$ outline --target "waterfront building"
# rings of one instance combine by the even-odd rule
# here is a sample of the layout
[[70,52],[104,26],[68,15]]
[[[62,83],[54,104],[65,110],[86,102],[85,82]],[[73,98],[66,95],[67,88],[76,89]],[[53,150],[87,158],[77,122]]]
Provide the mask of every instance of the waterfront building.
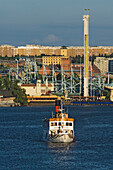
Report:
[[46,84],[41,84],[41,80],[37,80],[36,84],[23,84],[21,83],[17,84],[21,86],[20,87],[26,90],[26,94],[30,96],[39,96],[43,94],[47,94],[49,92],[54,91],[54,87],[53,83],[49,84],[48,83],[46,80]]
[[15,98],[10,91],[6,90],[0,90],[0,105],[14,105],[15,102],[14,101]]

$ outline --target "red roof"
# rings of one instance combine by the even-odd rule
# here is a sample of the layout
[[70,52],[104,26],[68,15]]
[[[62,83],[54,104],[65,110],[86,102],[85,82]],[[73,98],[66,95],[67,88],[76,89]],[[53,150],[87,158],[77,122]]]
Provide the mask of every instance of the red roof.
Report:
[[41,84],[41,86],[45,87],[46,85],[45,84]]
[[33,84],[21,84],[21,86],[28,87],[26,86],[31,87],[35,87],[37,85]]

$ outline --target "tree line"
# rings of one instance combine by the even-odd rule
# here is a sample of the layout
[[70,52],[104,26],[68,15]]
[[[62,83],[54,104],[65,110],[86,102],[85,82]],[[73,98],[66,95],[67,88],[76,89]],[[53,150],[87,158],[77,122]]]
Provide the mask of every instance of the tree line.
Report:
[[14,97],[15,97],[14,102],[19,103],[22,105],[27,105],[28,104],[27,100],[27,96],[25,92],[25,89],[21,89],[21,88],[18,84],[18,80],[14,80],[14,81],[9,80],[9,78],[7,77],[0,77],[0,90],[7,90],[11,92]]

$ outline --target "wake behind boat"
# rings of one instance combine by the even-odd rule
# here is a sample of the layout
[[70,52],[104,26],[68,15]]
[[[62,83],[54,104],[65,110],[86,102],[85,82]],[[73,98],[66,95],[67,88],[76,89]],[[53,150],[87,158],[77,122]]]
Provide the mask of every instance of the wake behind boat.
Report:
[[51,118],[44,120],[49,123],[48,124],[49,128],[47,134],[48,132],[47,136],[48,140],[52,142],[64,142],[62,143],[68,142],[66,143],[70,142],[73,142],[75,137],[74,134],[74,119],[72,118],[68,118],[68,113],[65,113],[64,109],[63,111],[61,100],[56,100],[55,105],[55,116]]

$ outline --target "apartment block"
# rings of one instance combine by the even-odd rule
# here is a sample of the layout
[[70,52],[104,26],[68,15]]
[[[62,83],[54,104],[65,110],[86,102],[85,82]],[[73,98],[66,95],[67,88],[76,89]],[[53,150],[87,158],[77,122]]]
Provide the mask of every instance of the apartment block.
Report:
[[[65,57],[76,57],[77,55],[82,56],[84,55],[84,47],[82,46],[71,46],[67,47],[63,46],[47,46],[33,45],[19,46],[16,48],[10,45],[1,45],[0,48],[0,56],[4,57],[5,56],[11,57],[16,55],[23,56],[39,56],[43,54],[46,55],[63,55]],[[102,46],[90,47],[90,46],[88,47],[89,51],[89,56],[94,56],[92,55],[98,56],[105,55],[109,55],[113,53],[113,46]]]
[[96,57],[95,61],[94,59],[94,64],[96,65],[99,70],[100,68],[101,73],[106,74],[108,71],[108,65],[109,61],[108,58],[102,57]]
[[10,45],[1,45],[0,48],[0,56],[5,57],[6,56],[11,57],[15,55],[14,52],[15,54],[15,47],[14,47]]
[[[42,54],[49,55],[62,55],[66,57],[76,57],[77,55],[82,56],[84,55],[84,47],[82,46],[71,46],[67,47],[63,46],[38,46],[28,45],[24,47],[18,47],[18,54],[20,55],[24,55],[29,56],[36,55],[38,56]],[[97,56],[101,55],[105,56],[103,55],[109,55],[113,53],[113,46],[104,46],[90,47],[89,45],[89,56],[93,56],[93,55]]]

